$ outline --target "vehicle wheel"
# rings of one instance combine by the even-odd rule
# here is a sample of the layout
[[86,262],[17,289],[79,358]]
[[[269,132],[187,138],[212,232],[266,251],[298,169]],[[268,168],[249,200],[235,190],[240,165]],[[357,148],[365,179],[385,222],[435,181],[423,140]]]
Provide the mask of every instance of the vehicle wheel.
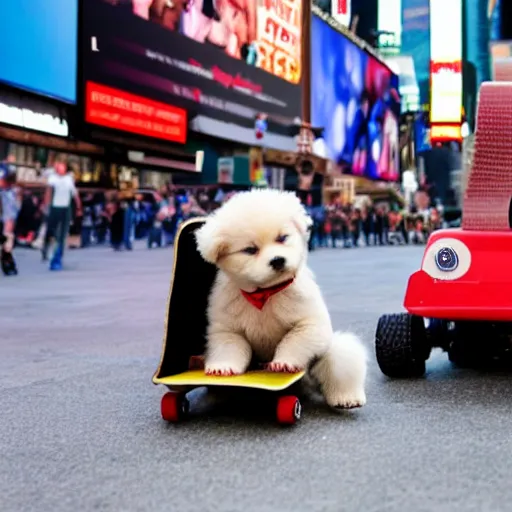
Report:
[[[475,368],[486,364],[490,360],[492,360],[493,346],[495,346],[497,336],[493,332],[491,323],[483,322],[456,322],[455,325],[454,335],[448,348],[448,357],[451,363],[460,368]],[[482,340],[488,340],[486,344],[482,344]]]
[[189,402],[185,396],[181,393],[169,392],[162,397],[161,404],[161,414],[163,419],[168,422],[176,423],[185,419],[189,411]]
[[428,342],[423,318],[404,313],[403,314],[383,315],[379,320],[376,332],[375,344],[377,361],[382,372],[389,377],[396,378],[419,377],[423,376],[425,372],[425,362],[430,355],[431,347]]
[[426,334],[427,344],[431,347],[438,347],[447,350],[449,346],[450,342],[450,332],[448,326],[448,322],[444,320],[436,319],[429,319],[428,326],[426,329]]
[[470,349],[473,347],[464,346],[464,344],[455,340],[450,346],[448,350],[448,357],[451,363],[459,368],[471,368],[475,366],[478,357],[476,353]]
[[300,402],[298,398],[294,396],[283,396],[278,399],[277,404],[277,420],[279,424],[286,425],[292,425],[296,423],[300,420],[302,411],[302,407]]

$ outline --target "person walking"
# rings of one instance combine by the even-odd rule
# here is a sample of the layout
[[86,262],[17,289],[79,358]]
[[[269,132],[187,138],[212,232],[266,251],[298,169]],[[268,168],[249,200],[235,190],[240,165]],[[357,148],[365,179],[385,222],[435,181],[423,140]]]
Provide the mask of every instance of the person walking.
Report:
[[73,176],[67,172],[67,165],[63,162],[57,162],[55,165],[55,172],[48,177],[48,184],[45,195],[45,206],[47,210],[47,228],[42,253],[43,262],[48,260],[48,250],[52,239],[56,239],[56,246],[50,264],[50,270],[62,270],[62,260],[65,248],[71,218],[72,208],[72,201],[74,198],[76,205],[76,216],[81,216],[82,207],[80,197],[75,185]]
[[0,229],[0,258],[2,270],[6,276],[17,275],[17,267],[12,253],[13,251],[15,239],[15,228],[16,222],[21,205],[18,189],[15,186],[15,173],[10,170],[8,166],[1,165],[0,170],[0,208],[2,229]]

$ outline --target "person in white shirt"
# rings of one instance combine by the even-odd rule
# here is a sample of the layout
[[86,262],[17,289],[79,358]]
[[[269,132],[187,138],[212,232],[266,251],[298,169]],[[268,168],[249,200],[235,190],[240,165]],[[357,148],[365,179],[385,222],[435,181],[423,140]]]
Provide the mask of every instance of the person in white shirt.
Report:
[[45,196],[45,206],[48,210],[47,223],[47,229],[42,252],[43,261],[47,261],[47,254],[51,239],[55,238],[57,243],[50,267],[53,270],[59,270],[62,265],[62,258],[64,251],[72,213],[72,200],[75,200],[78,217],[81,211],[81,201],[72,176],[67,170],[66,164],[62,162],[55,163],[55,173],[49,176],[48,180],[48,184]]

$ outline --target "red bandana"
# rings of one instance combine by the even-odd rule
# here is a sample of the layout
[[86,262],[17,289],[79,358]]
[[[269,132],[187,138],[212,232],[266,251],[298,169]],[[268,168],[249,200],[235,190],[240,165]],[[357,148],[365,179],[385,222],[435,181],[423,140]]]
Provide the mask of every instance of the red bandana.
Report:
[[283,290],[293,283],[294,279],[292,278],[284,282],[273,286],[268,288],[259,288],[252,292],[248,292],[241,290],[242,295],[246,298],[246,300],[258,309],[262,310],[269,298],[273,295]]

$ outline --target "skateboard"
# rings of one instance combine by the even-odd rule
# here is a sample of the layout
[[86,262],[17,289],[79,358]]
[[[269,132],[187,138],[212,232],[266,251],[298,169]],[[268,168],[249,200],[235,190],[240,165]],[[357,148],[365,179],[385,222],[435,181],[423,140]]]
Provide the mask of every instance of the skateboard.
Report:
[[[161,404],[161,413],[164,420],[171,422],[181,421],[189,412],[189,403],[186,397],[186,392],[197,387],[213,387],[220,386],[253,389],[278,393],[287,389],[297,382],[303,377],[305,372],[291,373],[278,373],[261,370],[252,370],[240,375],[230,376],[214,376],[206,375],[203,370],[191,370],[175,375],[154,380],[155,383],[165,385],[171,390],[163,396]],[[302,410],[301,403],[297,397],[290,395],[277,395],[276,416],[279,424],[294,424],[300,419]]]
[[163,345],[159,365],[153,377],[153,384],[166,386],[169,390],[161,399],[161,415],[165,421],[176,423],[186,418],[190,405],[186,395],[192,389],[200,387],[217,388],[221,387],[251,390],[269,394],[276,402],[276,420],[281,425],[293,425],[300,420],[302,409],[299,399],[286,391],[304,377],[304,372],[294,373],[278,373],[252,368],[244,374],[232,376],[212,376],[204,374],[204,355],[207,324],[206,313],[209,293],[213,284],[217,270],[215,266],[204,261],[197,250],[194,233],[204,224],[204,218],[196,218],[185,222],[179,227],[174,246],[174,262],[171,285],[167,303]]

